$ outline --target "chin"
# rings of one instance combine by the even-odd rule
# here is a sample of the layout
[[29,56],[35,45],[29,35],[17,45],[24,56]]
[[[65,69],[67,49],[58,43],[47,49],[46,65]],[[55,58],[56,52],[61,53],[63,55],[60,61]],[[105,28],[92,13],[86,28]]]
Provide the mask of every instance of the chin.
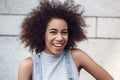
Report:
[[53,53],[54,55],[58,55],[62,53],[63,50],[57,50],[53,51]]

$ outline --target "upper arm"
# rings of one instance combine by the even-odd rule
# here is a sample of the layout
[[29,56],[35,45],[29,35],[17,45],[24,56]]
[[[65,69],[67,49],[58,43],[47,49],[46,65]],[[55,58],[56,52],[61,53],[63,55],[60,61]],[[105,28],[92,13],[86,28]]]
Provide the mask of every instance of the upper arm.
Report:
[[106,71],[99,65],[88,55],[84,52],[78,49],[79,50],[75,50],[74,53],[74,54],[78,55],[75,57],[77,58],[77,62],[79,65],[80,66],[83,68],[93,76],[94,76],[95,79],[100,80],[113,80],[113,78],[109,75],[107,71]]
[[31,58],[29,58],[31,57],[27,58],[20,62],[18,72],[18,80],[30,80],[32,73],[33,66],[33,62]]

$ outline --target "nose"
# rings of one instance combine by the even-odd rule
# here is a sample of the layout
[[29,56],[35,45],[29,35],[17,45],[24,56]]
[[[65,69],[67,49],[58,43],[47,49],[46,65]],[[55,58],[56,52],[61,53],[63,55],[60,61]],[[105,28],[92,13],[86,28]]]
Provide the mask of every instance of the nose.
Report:
[[63,37],[62,34],[58,34],[56,37],[56,40],[59,41],[63,41]]

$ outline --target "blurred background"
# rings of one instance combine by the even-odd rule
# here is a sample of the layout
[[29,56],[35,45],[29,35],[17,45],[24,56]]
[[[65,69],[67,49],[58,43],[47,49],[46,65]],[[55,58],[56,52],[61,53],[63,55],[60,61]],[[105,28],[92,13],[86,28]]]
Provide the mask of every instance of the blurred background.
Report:
[[[77,43],[78,48],[80,48],[86,52],[89,55],[100,65],[112,75],[115,80],[119,80],[120,78],[120,32],[120,0],[73,0],[77,3],[81,4],[83,9],[85,10],[84,17],[85,15],[85,19],[87,26],[87,28],[85,29],[88,40],[86,40],[82,42]],[[0,0],[0,80],[17,80],[18,74],[18,65],[21,60],[31,55],[32,54],[28,52],[28,49],[24,48],[24,47],[20,42],[19,38],[20,26],[27,13],[31,11],[32,9],[38,5],[40,0]],[[84,70],[83,69],[80,73],[80,80],[95,80],[91,75]]]

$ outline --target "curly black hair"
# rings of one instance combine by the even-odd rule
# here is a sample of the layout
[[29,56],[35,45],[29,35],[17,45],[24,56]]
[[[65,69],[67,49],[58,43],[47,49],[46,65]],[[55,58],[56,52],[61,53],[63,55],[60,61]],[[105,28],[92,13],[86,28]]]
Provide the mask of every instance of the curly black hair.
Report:
[[39,52],[43,51],[45,47],[45,42],[44,38],[47,25],[50,20],[54,18],[63,19],[67,22],[68,28],[68,42],[65,48],[65,50],[72,48],[75,46],[76,42],[81,41],[85,39],[86,39],[86,37],[83,29],[86,25],[84,19],[83,15],[82,17],[83,10],[80,11],[80,7],[81,7],[78,3],[76,6],[73,0],[67,0],[63,2],[61,2],[57,0],[53,1],[53,0],[52,1],[46,0],[41,0],[40,4],[27,15],[23,22],[21,26],[21,31],[20,36],[21,42],[25,44],[25,47],[29,47],[29,48],[31,52],[35,52],[37,54]]

